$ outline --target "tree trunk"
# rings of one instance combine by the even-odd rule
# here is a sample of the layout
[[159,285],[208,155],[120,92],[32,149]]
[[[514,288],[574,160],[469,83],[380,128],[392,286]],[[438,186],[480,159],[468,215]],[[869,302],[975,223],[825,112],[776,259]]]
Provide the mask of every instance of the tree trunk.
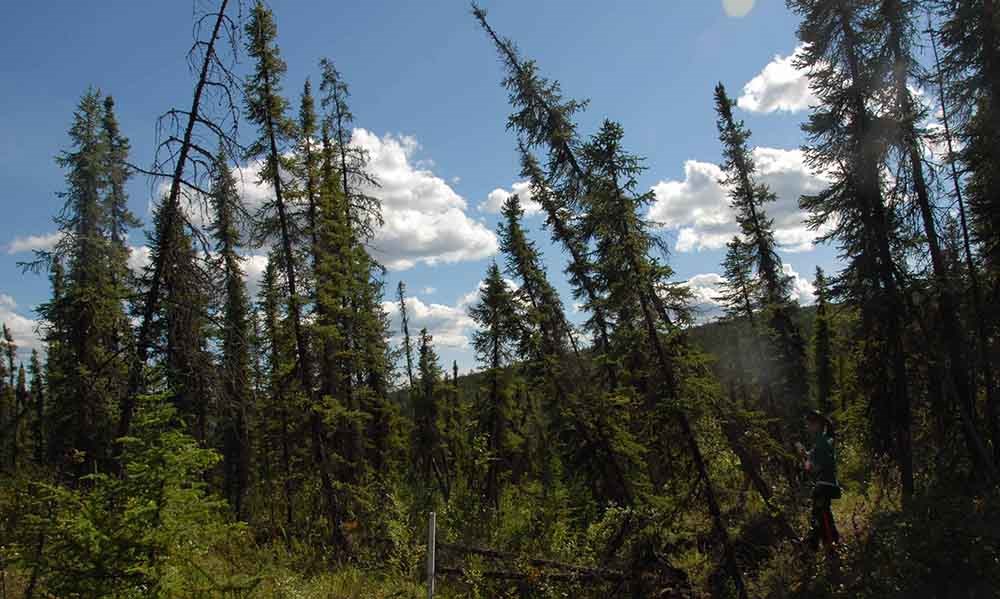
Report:
[[[119,438],[129,436],[136,400],[144,385],[144,373],[154,335],[153,321],[160,307],[161,297],[161,286],[164,265],[162,259],[153,264],[153,274],[145,299],[142,318],[137,338],[133,360],[130,366],[127,391],[122,401],[117,432]],[[210,67],[215,51],[215,45],[224,22],[228,0],[221,0],[213,30],[206,48],[181,144],[164,210],[162,231],[171,231],[178,216],[180,192],[184,171],[192,145],[192,137],[195,125],[201,119],[200,108],[203,93],[208,81]],[[114,452],[117,457],[124,448],[116,443]],[[171,254],[171,248],[167,248],[167,255]]]
[[[330,475],[321,417],[313,383],[310,355],[302,324],[301,308],[297,285],[291,236],[285,206],[280,169],[280,155],[277,145],[271,107],[266,112],[266,134],[268,138],[270,157],[274,170],[273,186],[281,233],[282,256],[285,263],[285,276],[289,291],[288,305],[293,327],[297,354],[296,368],[303,391],[310,402],[309,409],[309,423],[311,431],[314,458],[320,471],[322,489],[327,505],[327,510],[333,537],[339,542],[339,510],[337,505],[334,486]],[[269,99],[273,98],[269,73],[265,70],[264,77],[265,93]]]

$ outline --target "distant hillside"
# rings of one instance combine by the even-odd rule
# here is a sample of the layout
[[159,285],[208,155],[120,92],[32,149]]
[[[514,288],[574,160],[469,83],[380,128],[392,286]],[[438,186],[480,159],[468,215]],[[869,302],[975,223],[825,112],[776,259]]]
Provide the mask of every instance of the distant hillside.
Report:
[[[719,356],[728,353],[732,347],[731,339],[738,333],[745,333],[746,323],[724,320],[718,320],[699,325],[689,329],[690,339],[706,352]],[[804,306],[798,310],[797,319],[803,338],[808,342],[812,335],[816,311],[815,306]]]
[[[746,323],[723,320],[717,320],[693,326],[688,330],[689,338],[698,348],[715,357],[719,364],[730,363],[734,358],[733,352],[742,346],[733,343],[733,339],[741,335],[746,337]],[[484,372],[472,371],[458,377],[458,387],[462,397],[474,396],[483,385]],[[808,348],[812,334],[816,310],[814,306],[805,306],[800,308],[797,319],[804,340]],[[393,399],[401,406],[405,405],[407,385],[403,384],[393,395]],[[452,371],[448,368],[444,374],[450,383],[452,379]],[[717,370],[717,374],[725,374],[723,372]]]

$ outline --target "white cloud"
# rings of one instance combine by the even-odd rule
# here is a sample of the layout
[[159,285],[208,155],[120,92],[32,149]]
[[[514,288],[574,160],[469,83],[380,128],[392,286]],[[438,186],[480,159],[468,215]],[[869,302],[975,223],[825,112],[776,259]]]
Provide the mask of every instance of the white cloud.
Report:
[[61,237],[61,233],[57,231],[52,233],[37,235],[31,235],[23,237],[16,237],[13,241],[9,243],[6,249],[7,254],[10,255],[40,250],[48,250],[52,249]]
[[[258,254],[246,254],[242,256],[241,266],[243,270],[248,292],[251,298],[255,298],[259,290],[260,280],[267,265],[268,259],[266,255]],[[145,268],[149,265],[151,258],[151,252],[149,246],[144,245],[140,246],[130,246],[130,252],[128,263],[130,270],[136,275],[142,275]]]
[[726,280],[718,273],[704,273],[693,276],[682,285],[687,287],[691,294],[691,300],[690,305],[696,321],[711,320],[722,315],[723,309],[719,297],[721,293],[721,286]]
[[690,290],[694,304],[718,304],[718,299],[721,292],[720,285],[726,280],[720,274],[714,273],[706,273],[693,276],[683,284]]
[[[421,328],[426,327],[434,339],[435,345],[453,349],[466,349],[470,347],[470,339],[472,332],[478,327],[469,314],[469,309],[477,303],[485,282],[481,279],[473,289],[459,297],[454,305],[426,302],[416,296],[408,297],[406,303],[411,337],[415,337]],[[392,301],[383,301],[382,306],[390,318],[394,343],[401,342],[401,327],[398,302]],[[514,281],[504,278],[505,283],[512,290],[519,288]]]
[[245,255],[241,265],[243,269],[246,281],[248,293],[253,302],[259,293],[260,283],[264,272],[268,263],[268,256],[259,254]]
[[150,262],[151,249],[147,246],[143,245],[141,246],[130,246],[130,251],[128,261],[128,265],[131,271],[139,276]]
[[[387,134],[381,137],[363,128],[354,128],[350,144],[366,150],[369,160],[368,171],[381,185],[364,191],[380,200],[384,224],[376,233],[370,248],[372,255],[391,270],[405,270],[421,263],[430,265],[480,259],[493,255],[498,249],[496,237],[488,227],[468,216],[466,200],[456,193],[449,183],[429,170],[435,165],[431,159],[415,159],[420,145],[413,136]],[[257,161],[233,170],[237,186],[247,210],[253,215],[274,195],[271,187],[257,181],[261,163]],[[196,196],[187,201],[186,212],[194,224],[203,226],[207,221],[201,202]]]
[[434,294],[437,290],[435,287],[431,286],[425,286],[421,291],[423,294],[428,295]]
[[0,293],[0,322],[6,325],[10,331],[18,348],[18,359],[26,363],[32,349],[37,349],[41,354],[44,350],[44,346],[36,333],[37,321],[26,317],[19,313],[17,309],[17,303],[11,295],[4,293]]
[[377,233],[371,245],[372,255],[391,270],[406,270],[420,263],[431,265],[481,259],[494,255],[498,248],[495,235],[481,223],[471,220],[461,208],[452,208],[439,212],[432,212],[415,209],[383,208],[384,225]]
[[722,170],[715,164],[689,160],[684,165],[685,177],[683,181],[662,181],[653,186],[655,199],[649,210],[649,217],[665,228],[679,229],[676,249],[683,252],[705,248],[718,248],[724,246],[735,228],[735,221],[724,190],[719,181],[722,176]]
[[469,308],[477,303],[481,292],[485,285],[484,281],[480,280],[474,289],[459,297],[456,306],[467,311]]
[[504,203],[512,194],[518,194],[522,208],[526,216],[531,216],[541,212],[542,208],[540,204],[532,200],[531,184],[527,181],[520,181],[512,184],[510,191],[502,188],[495,189],[487,195],[487,199],[478,205],[479,211],[487,213],[495,214],[500,212]]
[[[426,303],[417,296],[407,298],[406,306],[411,337],[415,337],[422,328],[427,328],[436,346],[455,349],[465,349],[469,347],[471,331],[475,328],[475,323],[467,313],[467,306],[460,301],[454,306],[435,303]],[[393,339],[398,342],[401,337],[401,328],[398,302],[385,301],[381,304],[391,320],[391,327],[395,334]]]
[[[722,248],[739,230],[726,190],[719,181],[724,176],[719,166],[712,163],[689,160],[684,165],[685,176],[683,181],[669,180],[660,182],[653,186],[656,198],[649,211],[648,217],[665,228],[677,230],[676,250],[682,252]],[[811,173],[805,163],[805,156],[801,150],[786,150],[760,147],[753,150],[758,180],[768,185],[778,198],[765,206],[768,217],[774,220],[775,238],[785,252],[799,252],[811,250],[818,233],[808,230],[804,223],[805,215],[797,206],[801,194],[818,192],[828,184],[824,179]]]
[[796,112],[805,110],[819,101],[809,88],[809,79],[806,72],[795,67],[794,62],[805,49],[800,44],[791,55],[786,57],[777,55],[765,66],[761,72],[745,84],[742,95],[737,100],[738,108],[757,113],[769,113],[777,111]]
[[[691,307],[694,313],[696,321],[702,322],[721,317],[724,308],[721,300],[722,286],[726,281],[724,277],[717,273],[704,273],[695,275],[682,284],[691,292]],[[791,299],[802,305],[811,305],[815,300],[815,289],[811,281],[801,276],[787,263],[783,263],[783,273],[791,278]]]
[[791,288],[791,293],[792,299],[797,301],[802,305],[811,305],[815,300],[815,288],[812,281],[802,276],[798,273],[787,263],[783,263],[783,270],[786,275],[792,277]]
[[[474,289],[460,297],[458,301],[457,306],[466,310],[478,303],[482,291],[486,285],[485,280],[480,280]],[[519,285],[513,280],[506,277],[502,277],[509,291],[515,291],[519,289]]]
[[431,265],[481,259],[495,254],[498,248],[495,235],[483,224],[473,220],[466,214],[467,203],[447,182],[430,171],[428,161],[413,161],[419,145],[414,137],[385,135],[381,138],[363,128],[355,128],[351,143],[368,151],[370,173],[380,182],[381,188],[367,190],[381,201],[385,224],[377,233],[372,243],[373,254],[389,268],[402,271],[419,263]]

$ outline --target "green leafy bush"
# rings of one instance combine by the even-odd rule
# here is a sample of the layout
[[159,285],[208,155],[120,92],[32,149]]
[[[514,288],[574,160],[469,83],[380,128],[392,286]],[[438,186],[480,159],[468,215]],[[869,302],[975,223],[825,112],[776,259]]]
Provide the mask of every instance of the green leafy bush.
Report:
[[215,452],[201,448],[194,439],[181,431],[174,409],[158,397],[143,398],[135,420],[134,436],[118,440],[123,445],[122,475],[96,474],[85,476],[72,486],[39,482],[31,483],[16,533],[18,540],[11,548],[9,560],[47,593],[61,597],[207,597],[222,592],[236,592],[254,587],[255,578],[238,574],[210,575],[203,565],[217,545],[247,534],[240,525],[227,522],[223,502],[209,494],[203,476],[219,459]]

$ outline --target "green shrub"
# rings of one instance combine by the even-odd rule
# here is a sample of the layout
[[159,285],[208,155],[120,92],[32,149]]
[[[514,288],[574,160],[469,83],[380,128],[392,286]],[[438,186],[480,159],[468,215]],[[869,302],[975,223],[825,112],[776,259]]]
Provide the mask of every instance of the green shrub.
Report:
[[246,533],[239,525],[226,522],[224,503],[208,494],[203,475],[218,461],[217,453],[201,448],[195,440],[181,431],[173,408],[157,397],[144,398],[136,414],[133,436],[119,440],[123,445],[122,477],[102,473],[85,476],[72,486],[32,482],[16,534],[18,540],[9,551],[9,561],[22,572],[29,573],[47,593],[61,597],[208,597],[226,593],[235,596],[257,583],[252,577],[235,574],[223,577],[210,575],[202,565],[217,545]]

